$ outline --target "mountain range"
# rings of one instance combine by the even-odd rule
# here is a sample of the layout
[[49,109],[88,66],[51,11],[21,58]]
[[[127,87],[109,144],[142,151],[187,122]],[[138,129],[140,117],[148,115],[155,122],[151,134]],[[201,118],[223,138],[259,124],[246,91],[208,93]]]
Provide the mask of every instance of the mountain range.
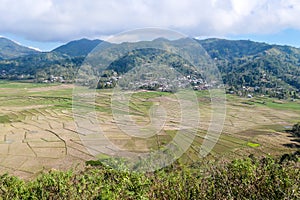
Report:
[[53,52],[57,52],[58,53],[65,54],[72,57],[85,56],[89,54],[94,48],[102,42],[101,40],[89,40],[84,38],[84,39],[73,41],[59,47],[58,47],[51,51]]
[[10,59],[33,54],[37,53],[39,52],[35,50],[18,44],[17,43],[5,38],[1,37],[0,38],[0,58],[1,60],[6,59]]
[[[223,80],[229,90],[235,92],[240,92],[246,88],[252,92],[266,93],[270,95],[281,96],[298,96],[300,87],[300,49],[290,46],[274,45],[246,40],[230,40],[211,38],[212,39],[196,40],[207,52],[214,61],[222,75]],[[12,41],[5,38],[0,38],[0,79],[29,79],[40,82],[47,80],[52,81],[50,77],[62,77],[58,80],[63,80],[69,82],[73,81],[77,71],[86,57],[96,46],[102,42],[101,40],[92,40],[84,39],[72,41],[49,52],[39,52],[27,47],[22,46]],[[137,52],[136,56],[131,54],[118,63],[126,64],[118,67],[127,66],[128,68],[128,63],[140,63],[149,59],[146,54],[148,52]]]

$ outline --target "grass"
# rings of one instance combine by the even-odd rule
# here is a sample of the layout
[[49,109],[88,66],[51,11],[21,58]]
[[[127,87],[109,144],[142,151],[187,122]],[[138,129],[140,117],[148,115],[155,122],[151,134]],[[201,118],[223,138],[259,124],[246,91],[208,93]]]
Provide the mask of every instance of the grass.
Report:
[[260,146],[260,144],[249,142],[248,141],[247,146],[255,148]]
[[229,102],[238,102],[247,105],[252,105],[256,106],[272,108],[272,109],[285,110],[300,110],[300,101],[298,100],[294,101],[288,100],[280,100],[280,101],[273,98],[256,96],[252,98],[239,97],[235,95],[227,94],[226,97]]
[[151,99],[152,98],[164,96],[169,96],[172,94],[170,93],[163,92],[153,91],[140,91],[142,92],[135,93],[133,94],[133,98]]
[[0,123],[9,123],[10,121],[10,120],[9,116],[5,115],[4,116],[0,116]]
[[246,104],[259,106],[266,107],[274,109],[283,110],[296,110],[300,111],[300,102],[298,101],[283,100],[279,101],[272,98],[264,97],[256,97],[252,99],[247,99],[249,100],[242,102]]
[[12,82],[12,81],[0,80],[0,88],[18,89],[22,89],[37,88],[44,87],[60,85],[57,83],[42,83],[44,84],[39,83],[35,83],[21,82],[22,81],[18,82],[14,82],[16,81]]
[[1,106],[5,106],[10,107],[10,106],[15,107],[22,107],[38,105],[53,106],[59,106],[63,108],[71,108],[72,100],[71,98],[54,97],[44,96],[25,96],[21,97],[9,97],[4,99],[0,99],[1,105]]

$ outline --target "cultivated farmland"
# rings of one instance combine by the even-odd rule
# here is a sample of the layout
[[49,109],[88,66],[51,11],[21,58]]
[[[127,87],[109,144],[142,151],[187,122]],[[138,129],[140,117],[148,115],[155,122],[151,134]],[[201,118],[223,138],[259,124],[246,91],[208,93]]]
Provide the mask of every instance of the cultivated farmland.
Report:
[[[1,81],[0,86],[0,172],[16,175],[26,178],[35,177],[40,171],[46,171],[53,168],[63,170],[80,168],[86,160],[96,159],[82,143],[76,128],[78,121],[74,121],[74,116],[72,110],[72,99],[73,85],[55,84],[39,84]],[[269,154],[276,155],[293,151],[290,144],[294,143],[290,134],[285,132],[290,126],[300,120],[300,102],[278,101],[264,97],[242,98],[228,94],[226,118],[222,134],[218,142],[206,159],[231,159],[251,154],[261,155]],[[130,136],[123,133],[115,122],[110,107],[112,90],[98,90],[94,105],[98,123],[95,127],[99,126],[109,140],[118,147],[127,151],[142,152],[158,149],[169,143],[176,134],[180,116],[177,111],[179,111],[178,105],[173,94],[160,92],[139,91],[132,95],[129,106],[130,115],[139,125],[143,126],[149,124],[149,109],[154,105],[159,105],[165,107],[167,119],[162,129],[155,135],[146,139]],[[209,95],[206,91],[195,92],[199,103],[200,117],[200,125],[193,143],[181,159],[185,162],[190,162],[199,159],[198,152],[205,136],[210,122],[211,112]],[[109,151],[109,145],[106,150]]]

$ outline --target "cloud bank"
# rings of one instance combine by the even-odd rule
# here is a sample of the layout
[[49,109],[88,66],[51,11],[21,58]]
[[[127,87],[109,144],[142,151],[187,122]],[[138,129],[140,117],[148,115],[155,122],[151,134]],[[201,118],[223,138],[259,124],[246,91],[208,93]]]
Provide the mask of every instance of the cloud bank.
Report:
[[92,37],[109,35],[131,29],[147,27],[157,27],[168,28],[180,31],[191,36],[212,35],[245,34],[254,33],[265,34],[272,33],[289,28],[296,29],[300,29],[300,1],[296,0],[187,0],[183,1],[165,0],[54,0],[0,0],[0,33],[11,33],[21,35],[30,40],[39,41],[65,41],[76,38],[85,37]]

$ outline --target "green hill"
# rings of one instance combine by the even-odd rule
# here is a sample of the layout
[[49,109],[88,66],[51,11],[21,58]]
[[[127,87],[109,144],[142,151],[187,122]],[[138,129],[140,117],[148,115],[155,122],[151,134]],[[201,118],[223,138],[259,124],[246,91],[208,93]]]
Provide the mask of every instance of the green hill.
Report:
[[270,48],[272,46],[265,43],[261,43],[255,42],[248,40],[228,40],[224,39],[210,38],[212,39],[198,40],[197,40],[202,46],[205,50],[206,49],[212,58],[227,59],[233,59],[237,57],[256,55]]
[[[272,45],[246,40],[236,40],[236,41],[212,38],[214,39],[197,40],[207,52],[221,72],[222,78],[229,92],[237,93],[241,95],[246,95],[250,93],[254,93],[267,94],[278,98],[289,97],[295,98],[299,95],[300,81],[300,49],[289,46]],[[0,58],[2,55],[2,60],[0,60],[0,78],[5,79],[14,78],[24,75],[33,78],[37,81],[48,79],[52,76],[60,76],[69,81],[73,81],[76,75],[76,72],[84,60],[86,55],[92,51],[102,41],[83,39],[70,42],[47,53],[38,53],[33,50],[15,44],[6,39],[2,39],[0,43],[6,43],[10,44],[0,50]],[[136,66],[147,63],[155,62],[164,63],[176,69],[185,76],[192,75],[194,70],[190,64],[175,55],[170,55],[166,52],[152,48],[146,49],[141,49],[148,42],[140,42],[136,43],[125,43],[112,45],[110,56],[118,58],[106,70],[114,70],[119,74],[123,74]],[[173,45],[177,47],[188,48],[184,39],[171,41],[161,38],[152,42],[159,45],[168,44]],[[125,55],[118,57],[118,50],[130,46],[134,46],[138,49]],[[98,74],[99,67],[94,71]]]
[[38,53],[38,51],[32,49],[27,47],[22,46],[8,39],[0,37],[0,60],[14,58],[26,55]]
[[43,52],[45,53],[40,53],[32,55],[29,55],[13,59],[5,60],[0,60],[0,78],[15,80],[20,79],[32,79],[39,82],[46,80],[50,80],[50,77],[63,77],[63,79],[69,81],[74,79],[76,72],[78,68],[81,64],[84,58],[85,57],[72,57],[58,53],[52,52]]
[[282,94],[299,90],[300,86],[300,49],[288,46],[272,45],[244,40],[234,41],[219,39],[209,39],[198,41],[214,60],[219,69],[222,74],[224,83],[233,87],[233,89],[239,90],[243,87],[248,87],[252,90],[256,88],[257,92],[273,92],[269,89],[276,89],[275,95],[285,95]]
[[61,54],[65,54],[72,57],[85,56],[89,53],[98,45],[102,42],[101,40],[97,40],[79,39],[81,40],[72,41],[53,50],[52,52],[61,53]]

